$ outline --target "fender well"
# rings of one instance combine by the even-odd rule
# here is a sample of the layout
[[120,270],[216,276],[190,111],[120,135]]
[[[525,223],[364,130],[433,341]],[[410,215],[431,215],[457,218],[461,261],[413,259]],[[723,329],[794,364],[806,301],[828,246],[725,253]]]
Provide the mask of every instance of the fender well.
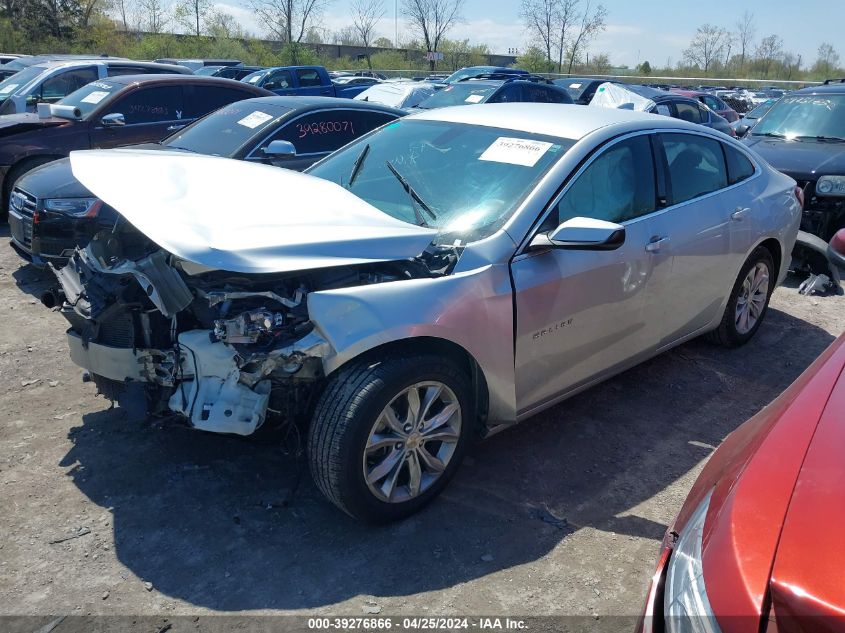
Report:
[[488,385],[482,369],[474,358],[466,349],[451,341],[436,337],[422,336],[391,341],[372,348],[336,367],[327,377],[336,373],[342,368],[352,363],[371,361],[375,362],[391,354],[407,356],[412,354],[421,353],[445,357],[456,363],[458,367],[465,371],[472,381],[476,405],[477,433],[481,436],[485,435],[489,401]]
[[782,249],[778,240],[773,238],[769,238],[762,241],[759,245],[766,248],[771,254],[774,261],[774,266],[776,271],[780,272],[783,259]]

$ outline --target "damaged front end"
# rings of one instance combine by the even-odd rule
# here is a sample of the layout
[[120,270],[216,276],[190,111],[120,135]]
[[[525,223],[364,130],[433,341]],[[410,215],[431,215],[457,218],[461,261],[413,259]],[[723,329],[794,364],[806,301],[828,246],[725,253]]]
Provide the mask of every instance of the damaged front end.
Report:
[[305,271],[270,273],[249,273],[214,270],[163,250],[125,222],[120,227],[97,234],[86,249],[78,249],[64,268],[53,270],[60,284],[61,312],[71,324],[67,333],[72,361],[89,371],[100,392],[121,404],[135,392],[142,391],[147,414],[158,415],[180,414],[194,427],[206,431],[249,435],[264,423],[270,412],[290,420],[307,413],[324,377],[324,361],[335,352],[308,317],[308,295],[317,291],[449,274],[458,256],[454,249],[434,249],[407,260],[342,265]]

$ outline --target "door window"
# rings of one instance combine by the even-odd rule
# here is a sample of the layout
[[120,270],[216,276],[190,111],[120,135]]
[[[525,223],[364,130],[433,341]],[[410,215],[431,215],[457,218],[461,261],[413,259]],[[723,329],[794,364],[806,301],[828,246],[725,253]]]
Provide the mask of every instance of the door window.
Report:
[[269,73],[267,76],[264,83],[264,88],[270,90],[277,90],[290,88],[292,83],[289,71],[285,70],[279,70]]
[[118,101],[109,109],[109,113],[122,113],[127,125],[136,124],[144,124],[180,120],[184,117],[182,86],[157,86],[148,88],[140,88]]
[[574,217],[585,217],[615,222],[624,222],[656,211],[655,181],[654,166],[650,143],[647,136],[641,135],[616,143],[604,151],[578,176],[563,196],[541,230],[551,230],[561,223]]
[[323,85],[318,71],[314,69],[298,69],[296,71],[298,82],[301,87],[319,87]]
[[362,135],[396,118],[393,114],[347,110],[333,110],[309,114],[294,120],[282,127],[270,140],[285,140],[292,143],[300,155],[332,152]]
[[[517,102],[525,100],[524,95],[522,91],[522,87],[518,85],[508,85],[501,89],[488,100],[489,103]],[[469,99],[466,100],[470,103]]]
[[728,182],[732,185],[751,177],[754,173],[754,167],[750,160],[740,151],[723,143],[728,171]]
[[674,102],[676,107],[679,119],[694,123],[701,123],[702,121],[701,112],[698,107],[697,103],[683,101],[681,102]]
[[720,110],[724,109],[720,103],[715,97],[709,96],[704,96],[703,101],[708,107],[714,110]]
[[526,100],[531,102],[548,103],[563,103],[563,97],[555,90],[551,90],[544,86],[538,85],[527,85],[522,89],[527,92]]
[[222,107],[241,100],[251,98],[255,96],[254,94],[243,90],[233,88],[218,86],[195,85],[191,87],[193,91],[189,106],[184,116],[190,119],[197,118],[205,115]]
[[46,102],[53,103],[91,82],[98,79],[98,75],[96,67],[86,67],[67,71],[49,78],[44,81],[41,87],[41,100]]
[[669,204],[678,204],[720,189],[727,186],[728,180],[725,162],[719,141],[692,134],[662,134],[661,138],[667,161],[670,184]]

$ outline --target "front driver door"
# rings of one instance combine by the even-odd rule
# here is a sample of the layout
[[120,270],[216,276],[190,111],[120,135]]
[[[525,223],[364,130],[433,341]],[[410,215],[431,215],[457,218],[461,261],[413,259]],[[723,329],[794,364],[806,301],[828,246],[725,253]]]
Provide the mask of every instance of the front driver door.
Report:
[[[175,83],[166,85],[148,86],[142,85],[125,96],[117,98],[114,103],[98,112],[92,121],[91,138],[93,148],[109,148],[138,143],[157,142],[191,121],[185,114],[183,87]],[[126,125],[109,127],[102,123],[104,115],[122,113]]]
[[519,254],[511,263],[516,302],[516,327],[515,362],[517,407],[520,414],[633,362],[655,347],[655,341],[644,321],[646,286],[652,272],[652,259],[646,247],[652,236],[648,215],[656,209],[654,161],[649,137],[642,134],[621,139],[606,146],[586,164],[554,203],[537,232],[552,230],[561,222],[577,216],[606,220],[623,224],[626,230],[625,243],[615,250],[568,250],[552,248]]

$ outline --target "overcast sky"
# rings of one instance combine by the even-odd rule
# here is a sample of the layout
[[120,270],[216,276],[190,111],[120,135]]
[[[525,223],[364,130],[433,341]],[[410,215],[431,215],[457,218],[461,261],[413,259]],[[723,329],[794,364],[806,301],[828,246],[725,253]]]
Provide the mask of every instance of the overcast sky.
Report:
[[[678,61],[698,26],[707,21],[732,30],[745,10],[751,11],[755,16],[757,27],[757,40],[775,32],[783,38],[786,50],[801,55],[804,65],[811,64],[820,43],[831,42],[845,60],[845,44],[841,37],[845,16],[845,0],[753,0],[707,3],[672,0],[602,0],[608,11],[607,29],[590,46],[591,53],[607,52],[613,63],[632,66],[647,59],[652,65],[664,66],[669,59],[673,65]],[[519,0],[465,0],[464,19],[447,35],[451,39],[468,39],[474,43],[487,43],[495,53],[506,53],[510,47],[523,49],[530,39],[519,19]],[[253,13],[246,8],[246,0],[228,0],[220,7],[236,16],[246,29],[258,35],[264,34]],[[336,30],[350,23],[349,0],[335,0],[321,22],[324,28]],[[378,34],[394,39],[394,0],[385,0],[385,17],[379,26]],[[399,26],[401,41],[405,26],[401,18],[401,0],[398,0],[400,13]]]

